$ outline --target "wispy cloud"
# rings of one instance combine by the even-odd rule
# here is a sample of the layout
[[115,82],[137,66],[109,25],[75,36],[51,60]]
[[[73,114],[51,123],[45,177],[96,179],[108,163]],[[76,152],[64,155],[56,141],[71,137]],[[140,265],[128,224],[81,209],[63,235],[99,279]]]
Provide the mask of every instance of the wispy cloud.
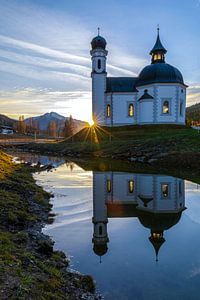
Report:
[[[0,5],[1,14],[0,23],[0,86],[3,90],[0,94],[0,112],[12,114],[36,114],[51,110],[55,110],[68,116],[69,112],[78,118],[87,119],[91,112],[91,80],[90,76],[91,68],[91,60],[89,52],[90,48],[90,42],[93,35],[94,29],[99,21],[98,15],[84,16],[77,9],[75,13],[67,9],[73,4],[66,1],[59,1],[52,4],[57,9],[52,9],[52,5],[45,4],[39,1],[1,0]],[[141,43],[141,36],[137,39],[132,35],[133,41],[128,40],[123,44],[122,27],[120,39],[118,39],[119,34],[113,35],[109,27],[112,21],[104,20],[104,26],[108,28],[107,35],[110,36],[107,47],[109,52],[107,62],[107,70],[109,76],[137,76],[142,67],[149,63],[148,57],[144,59],[143,56],[140,56],[141,51],[135,52],[133,45],[135,43]],[[196,87],[188,89],[188,105],[197,102],[200,95],[200,90]],[[126,19],[123,19],[125,29]],[[80,6],[81,1],[78,1]]]
[[189,87],[187,91],[187,106],[190,106],[197,103],[200,103],[200,84],[195,84],[197,85],[193,85],[189,86]]
[[[54,110],[63,115],[67,116],[71,114],[78,119],[81,115],[83,120],[90,120],[91,116],[91,106],[90,102],[91,96],[90,92],[86,91],[70,91],[68,92],[54,91],[50,89],[38,89],[27,88],[23,89],[15,89],[12,91],[0,91],[0,109],[1,113],[3,113],[13,117],[23,114],[26,116],[32,116],[37,115]],[[13,110],[8,109],[10,106],[16,108]],[[10,105],[8,108],[8,100]],[[84,107],[88,107],[87,111]]]

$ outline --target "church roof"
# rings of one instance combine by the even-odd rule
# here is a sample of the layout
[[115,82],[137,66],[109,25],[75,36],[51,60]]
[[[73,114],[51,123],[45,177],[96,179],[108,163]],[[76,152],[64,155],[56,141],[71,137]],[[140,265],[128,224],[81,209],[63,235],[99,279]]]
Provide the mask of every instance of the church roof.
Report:
[[108,249],[107,244],[108,243],[103,243],[105,244],[94,244],[93,250],[96,255],[101,256],[105,255],[106,254]]
[[153,97],[149,94],[147,88],[146,90],[145,88],[144,93],[139,99],[140,100],[149,99],[153,99]]
[[136,85],[136,83],[138,79],[137,77],[107,77],[106,86],[106,91],[107,93],[112,92],[137,92]]
[[137,85],[138,86],[146,85],[154,83],[179,83],[185,86],[182,75],[178,69],[166,63],[155,63],[157,64],[152,64],[145,67],[143,69],[140,73],[138,78]]
[[95,37],[94,37],[92,41],[91,40],[91,44],[93,51],[94,49],[98,49],[100,48],[105,50],[107,42],[106,44],[106,40],[101,36],[99,35]]
[[180,219],[182,214],[182,211],[174,213],[157,213],[145,212],[141,212],[138,216],[140,222],[144,227],[149,228],[154,231],[162,231],[166,230],[170,228],[179,222]]
[[156,42],[154,46],[150,52],[150,55],[154,54],[153,53],[162,51],[164,53],[168,52],[167,51],[162,44],[160,40],[159,33],[159,29],[158,31],[157,38]]

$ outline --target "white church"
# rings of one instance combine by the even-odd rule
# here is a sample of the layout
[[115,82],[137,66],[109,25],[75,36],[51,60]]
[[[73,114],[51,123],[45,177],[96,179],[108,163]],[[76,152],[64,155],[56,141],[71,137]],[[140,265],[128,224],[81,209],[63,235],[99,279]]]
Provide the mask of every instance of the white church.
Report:
[[186,91],[187,86],[184,82],[181,72],[176,68],[165,62],[165,55],[167,51],[161,43],[158,30],[157,39],[153,48],[150,52],[151,58],[151,64],[143,68],[138,77],[107,77],[106,66],[106,61],[108,52],[106,49],[106,40],[99,35],[94,38],[91,43],[92,49],[90,52],[92,59],[92,102],[93,120],[95,124],[103,126],[118,126],[138,124],[174,124],[185,125]]

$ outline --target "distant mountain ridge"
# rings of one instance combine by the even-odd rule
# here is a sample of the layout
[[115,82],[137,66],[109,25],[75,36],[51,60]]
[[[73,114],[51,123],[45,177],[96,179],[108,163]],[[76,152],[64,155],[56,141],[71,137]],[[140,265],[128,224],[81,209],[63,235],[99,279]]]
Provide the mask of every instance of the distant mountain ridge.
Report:
[[[46,113],[42,115],[29,118],[26,118],[24,121],[27,126],[27,127],[31,125],[34,126],[36,125],[39,130],[43,131],[47,131],[50,124],[50,123],[54,122],[56,123],[57,131],[61,133],[64,127],[65,121],[69,119],[69,117],[65,117],[55,112],[49,112],[51,113]],[[14,128],[16,130],[19,122],[4,115],[0,114],[0,125],[9,126]],[[80,130],[84,127],[86,126],[87,122],[81,121],[82,120],[73,119],[74,134]]]
[[25,121],[26,125],[29,125],[32,121],[32,123],[36,123],[37,121],[37,124],[41,131],[42,130],[47,130],[50,122],[55,122],[59,125],[57,126],[61,126],[65,120],[65,117],[54,112],[49,112],[51,113],[46,113],[43,115],[38,116],[30,118],[26,118]]
[[200,121],[200,103],[196,103],[198,104],[195,104],[191,106],[186,108],[186,116],[187,120],[196,121]]
[[[26,125],[33,123],[37,124],[38,128],[42,131],[47,131],[50,124],[50,123],[55,122],[57,127],[57,130],[61,133],[64,127],[65,121],[69,119],[69,117],[65,117],[55,112],[49,112],[51,113],[46,113],[43,115],[38,116],[30,118],[27,118],[24,120]],[[79,120],[73,119],[74,131],[74,133],[78,132],[80,130],[84,127],[85,127],[87,123],[83,121]]]

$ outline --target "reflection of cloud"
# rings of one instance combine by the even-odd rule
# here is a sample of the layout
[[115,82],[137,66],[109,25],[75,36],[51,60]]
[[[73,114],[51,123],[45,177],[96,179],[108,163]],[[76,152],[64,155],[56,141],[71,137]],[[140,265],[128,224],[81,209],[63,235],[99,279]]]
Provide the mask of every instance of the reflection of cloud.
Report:
[[195,267],[190,271],[189,278],[192,278],[200,275],[200,266],[197,266]]

